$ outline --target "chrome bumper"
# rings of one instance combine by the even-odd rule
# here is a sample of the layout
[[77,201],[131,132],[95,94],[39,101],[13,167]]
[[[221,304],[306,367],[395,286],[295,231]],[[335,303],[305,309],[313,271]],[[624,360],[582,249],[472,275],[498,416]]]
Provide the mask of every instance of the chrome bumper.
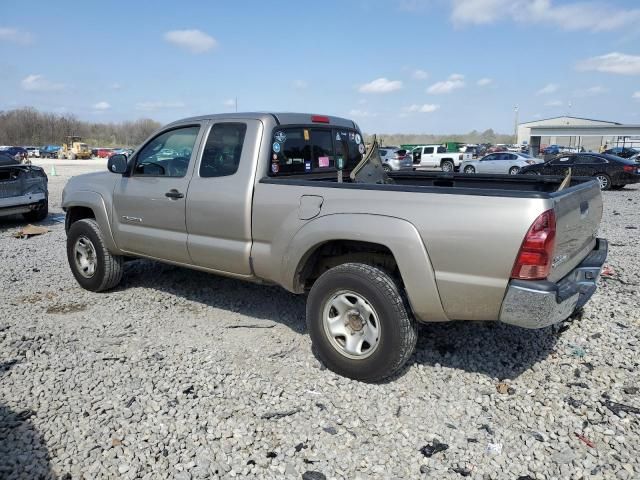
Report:
[[545,327],[563,321],[571,315],[575,309],[583,306],[595,292],[599,276],[607,255],[608,247],[607,240],[597,238],[594,250],[571,272],[557,283],[546,281],[533,281],[511,280],[504,298],[499,318],[501,322],[532,329]]

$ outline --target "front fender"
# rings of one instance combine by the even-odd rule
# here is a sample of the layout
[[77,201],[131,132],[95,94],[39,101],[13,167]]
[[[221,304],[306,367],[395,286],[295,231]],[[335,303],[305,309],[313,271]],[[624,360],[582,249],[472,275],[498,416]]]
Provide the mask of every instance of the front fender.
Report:
[[90,208],[93,212],[96,220],[103,234],[103,238],[108,249],[112,253],[118,255],[123,254],[116,245],[111,227],[109,211],[102,195],[96,192],[88,190],[75,190],[70,192],[65,190],[63,194],[62,208],[66,211],[75,207],[79,207]]
[[310,254],[323,244],[330,241],[341,240],[361,241],[379,244],[388,248],[394,256],[404,283],[408,300],[417,319],[424,321],[445,321],[449,320],[445,314],[437,288],[434,271],[425,246],[417,230],[411,223],[397,218],[379,215],[363,214],[333,214],[320,217],[305,224],[292,238],[283,257],[281,278],[283,286],[292,291],[299,289],[296,284],[298,272]]

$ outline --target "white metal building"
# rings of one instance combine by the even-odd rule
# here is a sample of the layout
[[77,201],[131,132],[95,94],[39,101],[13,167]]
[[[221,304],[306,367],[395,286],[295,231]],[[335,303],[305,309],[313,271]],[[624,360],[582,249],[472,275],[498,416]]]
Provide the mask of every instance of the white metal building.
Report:
[[[553,145],[555,144],[570,147],[577,146],[582,146],[587,150],[598,151],[601,145],[615,146],[619,138],[615,135],[603,136],[592,135],[586,136],[582,136],[578,134],[578,129],[573,135],[573,127],[622,126],[617,122],[567,116],[556,117],[531,121],[518,124],[517,137],[518,144],[539,145]],[[561,127],[562,135],[555,135],[543,136],[532,140],[532,136],[537,136],[531,133],[533,132],[545,130],[550,132],[554,127]]]

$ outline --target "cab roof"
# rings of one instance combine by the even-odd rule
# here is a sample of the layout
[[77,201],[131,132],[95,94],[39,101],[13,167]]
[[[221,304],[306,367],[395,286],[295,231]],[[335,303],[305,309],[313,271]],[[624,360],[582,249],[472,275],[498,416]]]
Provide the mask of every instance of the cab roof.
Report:
[[[232,113],[221,113],[190,117],[184,118],[170,123],[169,125],[181,124],[206,120],[226,119],[245,119],[250,118],[265,121],[274,120],[281,125],[289,125],[294,124],[311,125],[315,124],[320,125],[360,129],[354,121],[341,117],[317,114],[288,112],[234,112]],[[323,118],[329,121],[314,121],[313,118]]]

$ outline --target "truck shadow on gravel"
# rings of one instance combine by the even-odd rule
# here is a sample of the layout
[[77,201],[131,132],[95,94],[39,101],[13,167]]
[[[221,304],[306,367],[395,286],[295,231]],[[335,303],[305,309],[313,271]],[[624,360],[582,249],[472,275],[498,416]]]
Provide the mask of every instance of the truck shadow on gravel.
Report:
[[[55,478],[50,466],[49,453],[42,436],[28,419],[36,413],[30,410],[15,411],[0,402],[0,479],[51,479]],[[0,379],[10,370],[15,363],[14,361],[0,362]]]
[[[495,322],[462,322],[456,322],[421,325],[416,351],[407,364],[440,365],[465,371],[480,373],[493,378],[515,378],[536,363],[548,357],[555,347],[557,335],[552,328],[529,330]],[[150,288],[208,306],[233,312],[256,319],[283,324],[298,334],[306,334],[305,313],[305,296],[292,294],[279,287],[259,285],[145,260],[137,260],[127,263],[121,288]],[[398,375],[406,374],[406,367]]]
[[536,330],[530,330],[496,322],[457,322],[427,324],[420,327],[417,348],[408,365],[415,363],[432,366],[438,364],[442,366],[472,373],[477,373],[501,379],[514,379],[537,363],[544,360],[554,351],[558,336],[552,327]]

